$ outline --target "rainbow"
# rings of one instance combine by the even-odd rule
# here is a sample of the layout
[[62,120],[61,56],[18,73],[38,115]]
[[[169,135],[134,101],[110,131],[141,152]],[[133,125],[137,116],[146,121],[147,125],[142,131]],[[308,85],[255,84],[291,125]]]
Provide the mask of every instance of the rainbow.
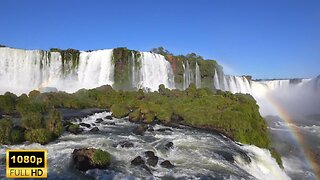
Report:
[[309,167],[311,169],[312,169],[317,179],[320,179],[320,167],[316,161],[316,157],[315,153],[311,150],[306,148],[308,147],[304,140],[302,133],[298,126],[294,125],[294,122],[290,115],[274,98],[267,94],[266,93],[266,98],[271,105],[273,109],[280,117],[280,118],[284,120],[286,126],[290,132],[292,138],[295,142],[296,143],[300,145],[299,147],[301,151],[303,154],[305,162]]

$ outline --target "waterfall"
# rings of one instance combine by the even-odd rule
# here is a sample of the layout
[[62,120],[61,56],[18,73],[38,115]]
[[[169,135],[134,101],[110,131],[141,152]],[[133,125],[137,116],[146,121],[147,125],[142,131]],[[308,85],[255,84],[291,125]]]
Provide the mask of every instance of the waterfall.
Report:
[[196,86],[197,88],[201,88],[201,75],[199,66],[197,62],[196,63]]
[[70,92],[74,92],[82,88],[94,88],[103,85],[108,84],[112,85],[113,81],[113,66],[111,62],[112,50],[101,50],[89,52],[81,52],[79,58],[79,65],[71,71],[68,71],[66,75],[63,71],[62,59],[59,52],[52,52],[37,50],[26,50],[7,48],[0,48],[0,84],[1,82],[0,93],[2,94],[8,91],[18,94],[27,93],[35,89],[41,90],[43,88],[50,87],[54,87],[62,91]]
[[141,62],[141,66],[142,82],[141,80],[142,87],[150,89],[150,90],[154,91],[158,90],[158,85],[163,84],[168,88],[172,89],[175,88],[173,71],[171,66],[169,62],[161,55],[148,52],[141,52],[142,54]]
[[216,69],[214,71],[214,75],[213,84],[216,90],[217,89],[222,89],[220,87],[220,83],[218,75]]
[[183,76],[184,80],[183,81],[184,86],[183,90],[184,89],[188,88],[191,82],[191,79],[192,75],[190,69],[189,63],[187,60],[185,64],[183,62],[184,73],[183,71]]
[[[4,47],[0,49],[0,95],[8,91],[18,94],[27,93],[33,90],[54,89],[71,93],[83,88],[89,89],[108,84],[113,86],[114,82],[114,65],[112,61],[113,51],[112,49],[99,50],[90,52],[80,51],[78,62],[75,66],[72,61],[63,61],[60,52],[54,52],[38,50],[25,50]],[[132,58],[129,60],[128,65],[131,71],[130,77],[131,83],[127,85],[136,88],[145,88],[153,91],[158,90],[158,86],[162,84],[171,89],[175,88],[173,71],[171,65],[162,55],[145,52],[139,52],[142,57],[136,57],[132,52]]]

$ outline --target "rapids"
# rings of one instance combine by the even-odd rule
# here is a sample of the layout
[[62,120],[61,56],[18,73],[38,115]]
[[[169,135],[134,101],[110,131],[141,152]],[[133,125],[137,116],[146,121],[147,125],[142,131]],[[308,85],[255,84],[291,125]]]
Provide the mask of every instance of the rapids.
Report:
[[[46,145],[32,144],[27,143],[20,145],[6,146],[2,146],[0,150],[1,157],[5,157],[5,149],[48,149],[49,179],[84,179],[92,177],[96,179],[132,179],[143,178],[152,179],[165,178],[198,179],[213,179],[211,178],[223,179],[290,179],[280,168],[267,150],[261,149],[254,146],[244,145],[236,143],[221,135],[207,132],[186,127],[178,128],[170,128],[172,130],[158,131],[158,129],[169,128],[162,125],[154,125],[154,132],[148,132],[143,136],[133,134],[131,130],[138,125],[130,122],[126,119],[118,119],[108,120],[104,118],[111,113],[106,112],[102,112],[81,119],[75,120],[76,124],[82,122],[91,124],[91,127],[97,127],[101,130],[96,133],[89,132],[90,128],[85,128],[83,133],[76,135],[66,133],[57,140]],[[110,169],[106,170],[100,170],[96,169],[81,173],[72,166],[71,154],[73,149],[87,147],[100,148],[109,152],[112,156],[112,163]],[[138,155],[142,156],[146,150],[154,151],[160,162],[168,160],[174,164],[175,168],[171,169],[167,169],[160,166],[150,167],[152,174],[140,167],[131,166],[130,162]],[[130,148],[122,148],[117,144],[124,141],[128,141],[134,143],[134,147]],[[165,144],[172,141],[174,145],[172,149],[166,149]],[[103,118],[105,123],[95,123],[96,118]],[[1,166],[4,167],[4,158],[1,158]],[[5,172],[3,169],[0,173],[3,178]],[[109,122],[115,122],[114,126]]]

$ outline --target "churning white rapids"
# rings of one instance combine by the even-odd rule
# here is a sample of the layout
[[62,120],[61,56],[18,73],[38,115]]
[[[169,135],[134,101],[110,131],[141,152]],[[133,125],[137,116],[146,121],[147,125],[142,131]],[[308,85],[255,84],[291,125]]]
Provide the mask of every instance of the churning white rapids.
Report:
[[[197,179],[290,179],[280,168],[267,150],[247,145],[240,145],[221,135],[198,130],[185,127],[181,128],[170,128],[159,125],[154,125],[154,131],[147,131],[144,136],[135,135],[131,131],[138,125],[128,121],[127,119],[118,119],[108,120],[104,117],[111,114],[107,112],[102,112],[75,121],[78,123],[83,122],[91,125],[91,127],[97,127],[101,130],[96,133],[89,132],[90,128],[84,128],[84,132],[78,135],[66,133],[57,140],[47,145],[32,144],[28,144],[9,146],[5,146],[0,149],[1,158],[1,166],[4,166],[5,149],[48,149],[49,165],[48,179],[88,179],[92,178],[99,179],[158,179],[162,178]],[[109,152],[112,156],[112,160],[111,167],[106,170],[93,169],[82,173],[74,168],[72,162],[72,153],[74,149],[86,147],[100,148]],[[154,167],[150,167],[151,173],[138,166],[132,166],[130,162],[139,155],[144,157],[144,151],[151,150],[159,157],[159,161],[158,165]],[[164,168],[159,165],[163,160],[168,160],[176,166],[172,169],[168,169]],[[124,141],[129,141],[135,145],[131,148],[123,148],[118,144]],[[169,142],[173,142],[173,149],[166,149],[165,144]],[[101,123],[95,123],[96,118],[101,118],[105,121]],[[4,168],[1,168],[0,176],[4,176]],[[158,131],[160,129],[166,131]]]

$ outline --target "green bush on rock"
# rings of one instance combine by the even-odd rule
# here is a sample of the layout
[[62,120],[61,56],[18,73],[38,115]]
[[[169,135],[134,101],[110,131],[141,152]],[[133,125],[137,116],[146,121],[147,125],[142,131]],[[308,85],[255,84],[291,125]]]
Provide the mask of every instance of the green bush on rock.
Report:
[[100,166],[107,166],[105,167],[109,166],[111,160],[111,156],[108,152],[104,151],[100,150],[102,149],[98,149],[96,150],[95,150],[92,156],[92,160],[93,164]]
[[28,141],[36,143],[45,144],[49,143],[53,138],[53,134],[52,133],[47,131],[47,129],[43,128],[39,128],[41,129],[35,129],[27,130],[25,133],[25,139]]

